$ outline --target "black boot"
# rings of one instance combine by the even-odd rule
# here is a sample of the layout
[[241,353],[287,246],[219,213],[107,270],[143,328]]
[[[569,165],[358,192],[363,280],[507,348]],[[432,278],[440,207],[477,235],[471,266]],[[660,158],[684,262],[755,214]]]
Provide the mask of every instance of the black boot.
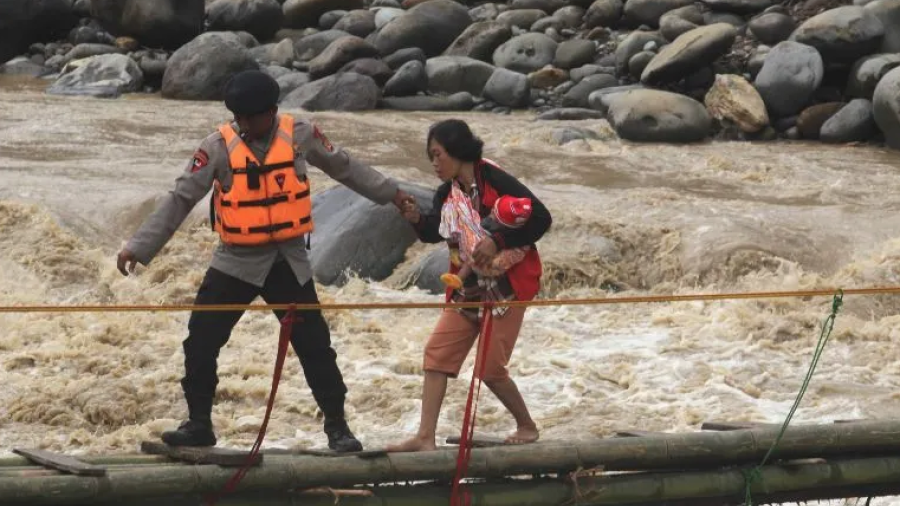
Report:
[[215,446],[217,441],[210,422],[188,420],[181,423],[177,430],[163,432],[161,437],[164,443],[170,446]]
[[325,432],[328,438],[328,444],[329,448],[339,453],[354,452],[362,451],[362,444],[357,440],[344,419],[326,419],[325,424]]

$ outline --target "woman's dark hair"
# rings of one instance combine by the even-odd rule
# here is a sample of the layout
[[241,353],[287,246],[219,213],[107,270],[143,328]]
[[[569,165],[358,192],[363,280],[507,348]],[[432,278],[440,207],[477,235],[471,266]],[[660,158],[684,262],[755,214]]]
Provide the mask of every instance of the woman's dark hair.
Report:
[[446,149],[447,154],[463,162],[476,162],[481,160],[483,151],[483,142],[474,135],[466,122],[456,119],[447,119],[434,124],[429,128],[426,144],[427,155],[431,160],[432,156],[429,147],[433,139]]

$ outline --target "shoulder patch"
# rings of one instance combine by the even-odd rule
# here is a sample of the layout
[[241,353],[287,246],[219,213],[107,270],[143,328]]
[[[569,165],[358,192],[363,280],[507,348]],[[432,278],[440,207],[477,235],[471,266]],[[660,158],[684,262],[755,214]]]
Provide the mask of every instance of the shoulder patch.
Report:
[[198,171],[203,169],[207,165],[209,161],[208,155],[206,151],[202,149],[198,149],[194,154],[191,163],[190,169],[192,173],[198,172]]
[[313,125],[313,132],[314,136],[322,145],[326,151],[330,152],[334,152],[334,147],[327,138],[317,125]]

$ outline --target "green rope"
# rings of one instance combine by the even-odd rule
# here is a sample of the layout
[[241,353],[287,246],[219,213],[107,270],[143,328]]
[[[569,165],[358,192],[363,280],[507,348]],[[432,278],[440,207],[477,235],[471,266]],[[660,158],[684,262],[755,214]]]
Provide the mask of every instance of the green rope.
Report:
[[834,296],[830,315],[824,321],[817,346],[814,353],[813,358],[801,388],[775,440],[760,463],[744,475],[746,485],[744,506],[753,506],[751,494],[751,487],[753,483],[761,478],[761,472],[762,468],[771,456],[781,440],[802,399],[805,394],[823,351],[832,331],[837,313],[842,305],[843,291],[839,289],[838,293]]

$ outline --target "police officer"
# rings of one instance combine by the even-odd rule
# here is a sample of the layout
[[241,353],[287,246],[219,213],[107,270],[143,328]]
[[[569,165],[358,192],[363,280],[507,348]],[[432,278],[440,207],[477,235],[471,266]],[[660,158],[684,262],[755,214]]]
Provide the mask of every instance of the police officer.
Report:
[[[235,118],[204,139],[170,192],[118,255],[117,266],[124,276],[134,271],[136,261],[146,266],[159,252],[197,203],[212,189],[211,220],[221,239],[198,291],[195,304],[249,304],[259,295],[269,304],[300,303],[319,303],[307,253],[308,235],[313,229],[307,162],[325,171],[329,176],[378,204],[394,203],[400,209],[410,198],[395,182],[331,144],[318,127],[311,122],[278,112],[279,86],[275,80],[261,71],[246,71],[235,75],[226,86],[224,102]],[[212,446],[217,443],[210,417],[217,383],[217,357],[243,312],[197,311],[191,313],[187,337],[183,342],[185,373],[181,383],[190,415],[176,430],[164,432],[161,439],[170,446]],[[330,448],[341,453],[363,449],[345,421],[344,407],[346,387],[336,361],[328,327],[320,311],[299,311],[290,338],[314,397],[324,415],[324,428]]]

